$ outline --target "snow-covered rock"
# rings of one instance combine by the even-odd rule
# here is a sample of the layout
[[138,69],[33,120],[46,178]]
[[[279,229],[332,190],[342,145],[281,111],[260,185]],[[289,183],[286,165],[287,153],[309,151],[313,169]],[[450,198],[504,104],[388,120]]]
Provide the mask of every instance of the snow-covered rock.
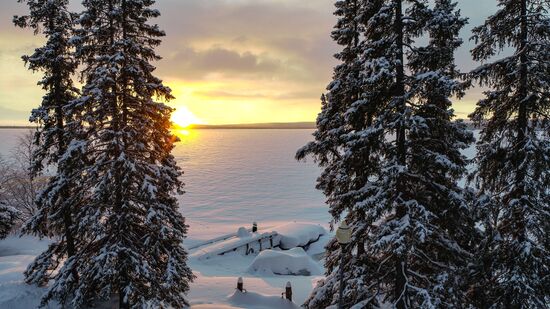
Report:
[[326,235],[321,236],[318,241],[315,242],[308,246],[307,250],[307,254],[314,258],[323,256],[325,254],[326,250],[325,248],[328,243],[334,238],[334,236],[330,234],[326,234]]
[[280,247],[283,249],[288,249],[305,246],[311,243],[316,241],[323,235],[327,233],[325,229],[321,226],[316,224],[308,223],[300,223],[294,222],[276,227],[275,229],[280,236]]
[[229,297],[229,301],[232,305],[244,308],[253,309],[270,309],[274,308],[283,309],[297,309],[301,307],[292,302],[280,296],[268,296],[257,293],[251,292],[245,292],[235,291],[235,293]]
[[254,260],[247,270],[250,273],[265,275],[299,275],[303,276],[322,275],[323,271],[320,265],[316,262],[301,248],[297,247],[287,251],[283,251],[267,250],[260,253]]

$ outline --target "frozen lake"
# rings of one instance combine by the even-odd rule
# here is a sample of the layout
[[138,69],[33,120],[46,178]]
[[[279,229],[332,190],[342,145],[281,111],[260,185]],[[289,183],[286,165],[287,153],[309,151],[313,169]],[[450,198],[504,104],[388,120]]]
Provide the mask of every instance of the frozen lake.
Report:
[[302,220],[326,223],[330,220],[322,193],[314,188],[319,169],[311,162],[304,163],[293,160],[296,150],[312,139],[312,130],[190,130],[187,135],[180,134],[181,141],[175,149],[174,155],[184,170],[184,181],[186,185],[186,193],[179,198],[182,211],[187,218],[190,228],[190,241],[197,237],[214,237],[223,232],[233,232],[240,226],[249,226],[256,220],[260,225],[273,224],[290,220]]
[[[180,205],[190,227],[188,246],[197,241],[215,237],[221,234],[235,231],[240,226],[249,226],[256,220],[260,228],[294,220],[328,223],[330,219],[322,193],[314,188],[319,170],[310,159],[307,163],[294,161],[295,151],[312,139],[312,130],[189,130],[178,134],[181,139],[174,151],[176,159],[184,170],[185,194],[179,197]],[[0,155],[8,156],[17,143],[18,138],[28,131],[24,129],[0,129]]]
[[[183,179],[186,184],[184,195],[179,196],[181,210],[187,219],[190,229],[187,245],[192,245],[198,241],[213,238],[223,234],[236,231],[239,226],[250,226],[256,220],[262,228],[293,220],[315,222],[326,225],[330,220],[323,194],[314,188],[316,179],[320,171],[311,160],[305,163],[294,160],[295,151],[312,139],[312,130],[282,129],[273,130],[233,129],[212,129],[210,130],[191,130],[178,133],[181,139],[174,151],[174,155],[185,173]],[[23,129],[0,129],[0,155],[8,156],[20,137],[28,131]],[[469,158],[474,155],[474,145],[466,152]]]

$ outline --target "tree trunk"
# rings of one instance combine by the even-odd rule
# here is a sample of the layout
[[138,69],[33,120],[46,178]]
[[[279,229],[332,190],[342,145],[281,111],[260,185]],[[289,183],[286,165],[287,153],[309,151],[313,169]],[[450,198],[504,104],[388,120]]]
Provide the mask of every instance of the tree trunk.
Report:
[[[111,87],[111,113],[112,129],[115,135],[116,144],[113,150],[113,157],[117,159],[121,155],[123,146],[123,142],[120,138],[120,134],[122,130],[121,116],[119,112],[121,100],[119,97],[124,95],[124,89],[119,89],[119,78],[115,75],[112,76],[113,84]],[[119,283],[118,291],[119,297],[119,309],[130,309],[129,299],[125,295],[124,291],[128,283],[128,278],[125,254],[123,250],[119,255],[118,259]],[[123,176],[119,165],[115,163],[113,172],[115,191],[113,205],[114,215],[120,218],[123,214]],[[115,39],[116,31],[113,18],[109,19],[110,44],[110,48],[115,48]],[[120,225],[116,227],[116,233],[120,243],[124,242],[123,229]],[[108,6],[111,13],[114,9],[113,0],[109,0]],[[124,10],[124,2],[121,8]],[[125,247],[121,243],[120,246]]]
[[[518,92],[519,106],[517,124],[517,142],[516,182],[514,198],[520,199],[526,194],[525,181],[526,176],[525,169],[521,165],[526,159],[526,155],[525,150],[528,126],[528,66],[528,61],[526,51],[528,36],[527,3],[527,0],[521,0],[520,17],[520,44],[519,48],[520,58],[519,83]],[[515,208],[513,213],[514,227],[513,235],[520,241],[525,241],[525,219],[523,213],[523,209],[521,206]]]
[[[520,44],[518,49],[520,65],[519,70],[519,82],[517,99],[519,105],[517,119],[517,127],[516,154],[514,159],[515,169],[515,186],[510,199],[521,199],[526,194],[525,181],[526,176],[525,169],[522,165],[526,159],[525,147],[527,142],[528,118],[528,70],[527,63],[528,61],[526,51],[528,36],[527,5],[527,0],[520,0]],[[525,228],[524,205],[520,204],[513,205],[512,214],[512,236],[519,242],[525,241]],[[512,309],[520,309],[521,305],[517,303],[515,296],[509,294],[505,296],[505,307]]]
[[[406,164],[405,126],[403,119],[405,111],[405,103],[404,96],[405,92],[404,55],[403,32],[403,27],[402,0],[395,0],[395,26],[394,30],[396,35],[396,42],[398,50],[397,62],[399,61],[396,67],[396,80],[395,99],[399,101],[397,111],[401,120],[398,125],[396,132],[397,154],[397,159],[402,166]],[[406,309],[406,276],[405,278],[406,262],[405,257],[402,255],[396,258],[395,271],[395,288],[394,293],[397,300],[396,309]],[[396,218],[397,220],[405,216],[407,211],[404,205],[399,205],[396,210]],[[402,180],[398,180],[398,194],[404,194]]]
[[[64,99],[61,90],[61,69],[58,63],[54,63],[52,70],[52,74],[54,79],[53,93],[55,108],[54,110],[56,122],[56,132],[58,145],[58,157],[61,158],[65,153],[67,149],[67,143],[64,135],[65,129],[63,109],[62,109],[61,105]],[[68,258],[73,257],[76,253],[74,238],[71,229],[73,224],[72,221],[71,206],[67,207],[64,204],[63,217],[65,239],[67,244],[67,254]],[[54,32],[56,27],[54,21],[55,12],[51,12],[49,20],[49,27],[52,32]],[[69,197],[66,188],[63,188],[60,193],[61,197],[61,203],[65,204]],[[77,281],[78,279],[78,273],[73,269],[73,275]],[[61,54],[60,50],[55,54]]]
[[403,123],[403,119],[405,111],[405,101],[404,97],[405,93],[404,57],[403,28],[402,0],[396,0],[395,25],[396,43],[398,50],[397,61],[399,61],[396,67],[396,82],[395,97],[399,102],[397,108],[397,112],[400,113],[401,121],[399,122],[396,134],[397,150],[398,159],[400,164],[404,165],[406,160],[405,129],[405,124]]

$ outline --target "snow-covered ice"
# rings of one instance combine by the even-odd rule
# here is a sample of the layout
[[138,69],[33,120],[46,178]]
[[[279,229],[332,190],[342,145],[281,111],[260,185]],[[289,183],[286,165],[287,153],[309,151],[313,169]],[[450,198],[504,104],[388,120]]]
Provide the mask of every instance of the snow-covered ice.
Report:
[[[239,227],[251,228],[254,221],[259,223],[260,234],[277,230],[279,226],[295,220],[324,224],[330,221],[322,193],[314,188],[315,179],[320,172],[313,162],[297,162],[294,158],[295,151],[311,139],[311,130],[194,130],[179,143],[174,151],[175,158],[185,171],[183,178],[186,194],[178,197],[182,211],[190,227],[188,237],[184,243],[190,254],[189,264],[197,278],[191,285],[188,298],[193,308],[211,309],[252,308],[248,305],[233,303],[228,299],[235,291],[237,278],[242,276],[249,292],[280,298],[287,281],[292,281],[295,304],[301,305],[308,296],[316,282],[322,276],[273,276],[267,277],[246,273],[258,252],[248,256],[234,252],[209,259],[198,259],[195,254],[215,238],[223,240],[248,237],[249,233],[236,233]],[[36,308],[44,289],[28,286],[23,283],[23,272],[31,259],[45,249],[48,243],[33,240],[34,244],[23,244],[31,238],[20,239],[15,237],[0,242],[0,251],[13,256],[0,258],[0,308],[21,309]],[[0,130],[0,156],[8,159],[20,136],[24,135],[28,130]],[[307,253],[314,258],[314,247],[324,247],[320,242],[325,239],[323,235],[320,241],[309,246]]]

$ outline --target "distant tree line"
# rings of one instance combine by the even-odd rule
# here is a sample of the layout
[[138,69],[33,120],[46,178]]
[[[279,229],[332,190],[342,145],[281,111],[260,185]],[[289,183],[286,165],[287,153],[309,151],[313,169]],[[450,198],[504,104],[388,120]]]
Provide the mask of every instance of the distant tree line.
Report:
[[[472,72],[460,73],[455,64],[454,52],[463,42],[459,32],[468,23],[452,0],[337,0],[335,15],[339,18],[331,36],[341,47],[332,80],[321,99],[322,110],[318,117],[315,140],[298,151],[297,159],[312,157],[323,169],[316,186],[325,193],[334,224],[344,218],[353,230],[352,240],[341,258],[343,248],[335,241],[327,246],[326,278],[320,281],[305,304],[306,308],[325,308],[338,303],[341,269],[345,286],[343,294],[343,308],[550,308],[550,302],[550,95],[550,2],[535,0],[497,0],[498,10],[473,30],[472,39],[476,44],[471,57],[482,64]],[[474,83],[488,89],[469,118],[482,127],[475,159],[471,162],[460,152],[475,142],[472,133],[464,123],[454,121],[451,98],[461,98]],[[457,182],[468,177],[467,187],[460,187]],[[471,164],[473,170],[470,174],[466,168]]]

